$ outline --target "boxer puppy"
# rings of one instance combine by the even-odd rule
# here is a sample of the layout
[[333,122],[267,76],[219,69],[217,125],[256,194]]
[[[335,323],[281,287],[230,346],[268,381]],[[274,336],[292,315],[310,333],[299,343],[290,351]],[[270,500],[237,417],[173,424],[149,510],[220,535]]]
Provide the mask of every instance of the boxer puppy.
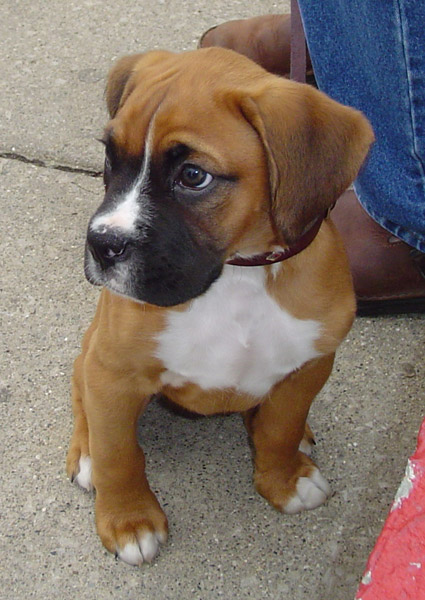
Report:
[[159,51],[120,59],[110,73],[106,95],[110,118],[105,131],[105,198],[88,225],[85,269],[88,281],[103,287],[94,319],[84,338],[82,352],[75,362],[73,381],[74,430],[67,459],[68,475],[86,490],[96,489],[96,524],[103,545],[127,563],[138,565],[152,560],[167,537],[167,520],[146,479],[144,456],[136,438],[136,422],[153,395],[160,392],[185,409],[202,414],[242,412],[254,450],[254,480],[256,488],[278,511],[293,513],[322,505],[330,492],[329,485],[307,453],[312,439],[305,421],[312,401],[331,373],[335,350],[350,328],[356,310],[346,255],[327,212],[355,177],[373,139],[371,128],[361,113],[340,105],[311,87],[282,79],[228,49],[210,48],[181,54]]

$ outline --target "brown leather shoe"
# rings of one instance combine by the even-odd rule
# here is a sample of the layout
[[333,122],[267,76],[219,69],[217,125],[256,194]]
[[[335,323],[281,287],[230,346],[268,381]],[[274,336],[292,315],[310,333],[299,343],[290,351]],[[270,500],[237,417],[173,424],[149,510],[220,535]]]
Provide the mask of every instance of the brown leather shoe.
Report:
[[365,211],[357,199],[353,191],[347,191],[341,196],[332,212],[331,216],[345,243],[349,259],[358,305],[358,315],[365,316],[388,314],[425,312],[425,254],[419,252],[397,238],[377,224]]
[[[276,15],[268,15],[246,19],[230,21],[210,29],[203,34],[199,43],[199,47],[219,46],[231,49],[250,58],[268,71],[281,76],[289,77],[290,69],[290,53],[291,19],[290,14],[280,14]],[[310,57],[307,52],[307,75],[312,75],[312,69]]]

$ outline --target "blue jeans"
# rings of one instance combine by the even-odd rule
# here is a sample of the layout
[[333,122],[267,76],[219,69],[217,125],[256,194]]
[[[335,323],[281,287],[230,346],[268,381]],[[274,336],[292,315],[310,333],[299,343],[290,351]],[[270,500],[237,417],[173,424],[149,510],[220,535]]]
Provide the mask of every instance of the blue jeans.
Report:
[[376,140],[366,164],[355,182],[355,191],[364,208],[380,225],[418,250],[425,252],[425,0],[299,0],[300,7],[315,74],[320,89],[342,103],[356,107],[368,117],[374,128]]

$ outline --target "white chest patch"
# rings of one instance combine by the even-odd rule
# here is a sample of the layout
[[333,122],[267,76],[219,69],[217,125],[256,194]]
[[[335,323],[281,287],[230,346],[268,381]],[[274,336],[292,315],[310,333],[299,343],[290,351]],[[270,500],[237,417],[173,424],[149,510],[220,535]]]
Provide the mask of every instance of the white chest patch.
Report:
[[156,354],[162,361],[167,370],[162,377],[163,383],[178,387],[186,382],[192,382],[207,390],[229,388],[255,396],[264,396],[275,383],[308,361],[320,355],[313,345],[320,335],[320,325],[317,321],[297,319],[279,306],[268,294],[265,287],[265,273],[262,267],[246,268],[226,265],[220,277],[205,294],[194,300],[185,312],[170,311],[166,328],[157,336],[158,346]]

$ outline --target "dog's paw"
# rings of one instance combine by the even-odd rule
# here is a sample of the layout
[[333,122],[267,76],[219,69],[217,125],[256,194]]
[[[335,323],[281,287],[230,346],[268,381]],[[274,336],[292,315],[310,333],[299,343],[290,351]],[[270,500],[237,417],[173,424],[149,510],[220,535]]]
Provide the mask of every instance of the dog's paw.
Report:
[[298,445],[298,450],[299,450],[308,456],[312,456],[311,455],[313,451],[313,447],[316,442],[307,438],[304,436],[300,443],[299,447]]
[[150,563],[158,553],[160,544],[166,543],[167,536],[161,532],[155,532],[147,531],[143,533],[134,534],[134,541],[130,541],[125,544],[123,548],[117,547],[116,552],[116,557],[130,565],[136,566],[140,566],[145,562]]
[[79,471],[73,479],[74,482],[87,491],[90,492],[93,490],[92,475],[92,462],[90,456],[81,456],[79,460]]
[[306,510],[310,510],[318,507],[325,503],[331,492],[329,484],[325,478],[321,474],[319,469],[315,468],[312,472],[309,477],[299,477],[297,481],[294,495],[281,507],[282,511],[288,514],[294,514]]
[[82,488],[90,492],[93,490],[92,475],[92,462],[90,456],[70,451],[67,460],[67,473],[72,482],[77,484]]
[[294,466],[287,465],[262,472],[255,471],[255,484],[258,491],[263,496],[277,509],[288,514],[292,514],[316,508],[325,503],[331,492],[330,486],[311,459],[303,452],[298,452]]
[[299,450],[308,456],[311,456],[313,448],[316,444],[313,432],[307,423],[306,423],[305,427],[305,431],[302,439],[299,446]]
[[130,565],[139,566],[146,562],[150,563],[157,555],[161,544],[167,542],[168,532],[168,526],[166,517],[152,493],[152,498],[142,497],[138,503],[134,498],[128,503],[123,496],[117,499],[117,503],[112,508],[106,508],[106,505],[99,496],[96,500],[96,520],[98,533],[105,547],[118,558]]

